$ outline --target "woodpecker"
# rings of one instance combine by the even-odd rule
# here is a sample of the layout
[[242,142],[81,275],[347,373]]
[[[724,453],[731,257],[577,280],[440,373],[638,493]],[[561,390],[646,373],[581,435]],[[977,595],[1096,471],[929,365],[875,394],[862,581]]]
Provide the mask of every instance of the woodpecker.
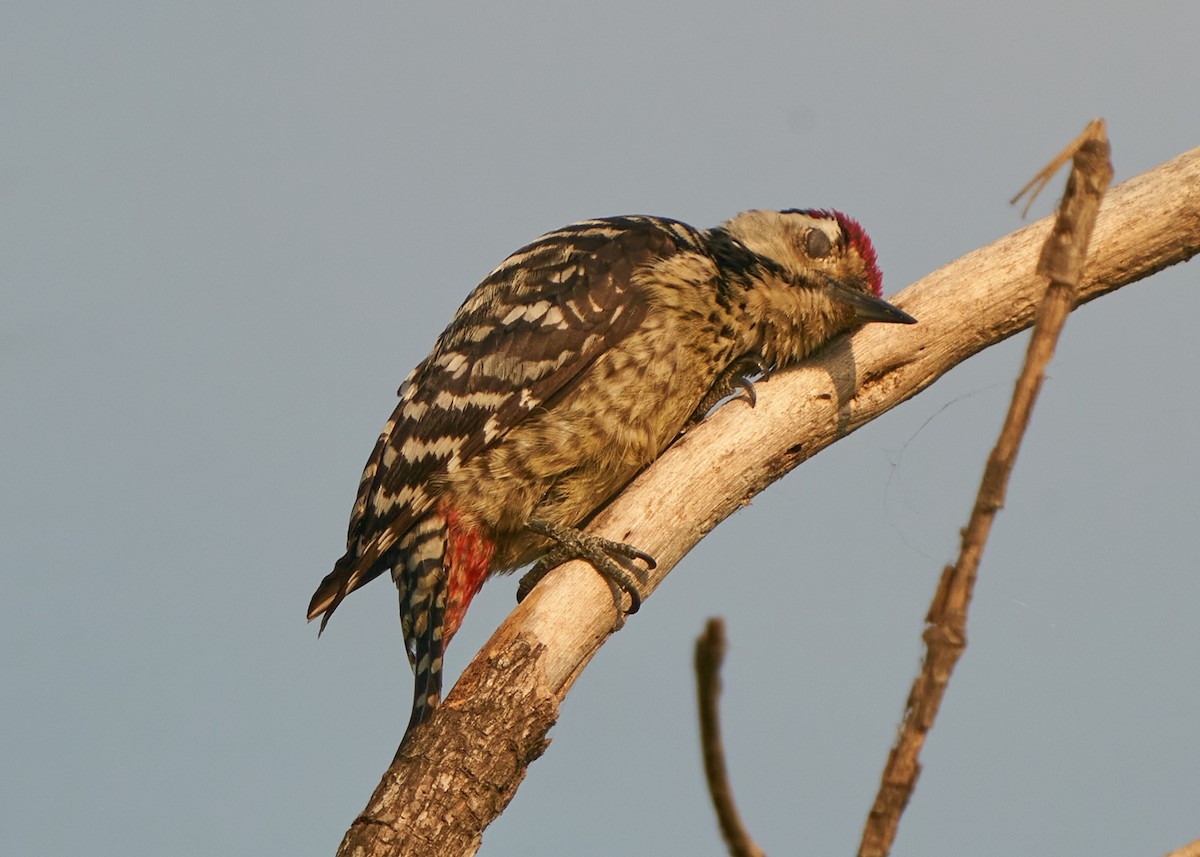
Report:
[[631,546],[585,536],[580,528],[691,424],[736,390],[753,405],[754,377],[801,360],[845,331],[865,322],[914,323],[915,319],[881,298],[881,277],[871,240],[856,220],[831,210],[747,211],[706,232],[664,217],[632,216],[587,220],[552,231],[507,257],[466,299],[431,351],[398,388],[399,404],[386,424],[363,471],[349,525],[346,551],[312,597],[307,618],[321,617],[321,631],[345,596],[389,570],[399,592],[402,631],[416,686],[408,734],[428,717],[441,698],[443,654],[485,578],[537,562],[519,590],[519,598],[553,566],[572,558],[584,558],[630,595],[630,613],[639,606],[637,560],[652,566],[653,558]]

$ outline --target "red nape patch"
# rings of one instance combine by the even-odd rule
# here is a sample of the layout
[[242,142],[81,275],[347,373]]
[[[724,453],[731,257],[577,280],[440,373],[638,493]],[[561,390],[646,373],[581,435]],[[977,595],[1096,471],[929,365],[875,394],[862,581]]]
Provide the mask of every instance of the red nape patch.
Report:
[[852,218],[836,210],[826,210],[810,209],[803,212],[813,217],[834,217],[851,245],[858,253],[867,267],[869,283],[876,297],[882,297],[882,274],[877,263],[877,255],[870,238],[860,224]]
[[442,505],[439,510],[447,522],[446,566],[447,574],[447,600],[443,628],[443,646],[448,645],[451,639],[461,625],[470,602],[481,587],[489,572],[495,545],[476,524],[464,520],[457,510]]
[[855,248],[864,261],[868,270],[868,277],[873,291],[876,297],[882,297],[882,275],[877,263],[877,255],[870,238],[860,224],[855,219],[834,210],[833,214],[849,239],[851,246]]

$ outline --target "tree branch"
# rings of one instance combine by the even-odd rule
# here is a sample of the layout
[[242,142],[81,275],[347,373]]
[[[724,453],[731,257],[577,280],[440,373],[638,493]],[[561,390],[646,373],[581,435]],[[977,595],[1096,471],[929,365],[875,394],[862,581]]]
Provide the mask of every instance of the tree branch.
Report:
[[[757,385],[757,407],[735,402],[723,407],[685,435],[598,516],[588,531],[637,546],[658,558],[642,594],[648,597],[684,554],[723,519],[805,459],[922,390],[967,357],[1030,326],[1045,283],[1034,271],[1035,257],[1051,226],[1048,218],[1017,231],[938,270],[906,289],[893,302],[920,320],[910,327],[872,325],[834,343],[814,359]],[[576,677],[620,622],[609,587],[588,565],[572,561],[549,574],[485,644],[431,720],[404,743],[362,815],[351,826],[338,853],[342,855],[425,854],[474,854],[484,828],[511,801],[529,763],[543,752],[560,703]],[[1084,303],[1200,253],[1200,152],[1197,148],[1110,191],[1093,234],[1088,273],[1078,292]]]
[[1171,852],[1165,857],[1200,857],[1200,840],[1196,840],[1191,843]]

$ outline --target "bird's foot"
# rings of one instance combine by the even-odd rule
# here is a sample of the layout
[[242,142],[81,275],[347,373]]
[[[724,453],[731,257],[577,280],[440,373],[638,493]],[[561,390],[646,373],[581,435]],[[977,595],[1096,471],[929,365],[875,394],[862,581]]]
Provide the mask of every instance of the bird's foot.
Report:
[[689,425],[699,422],[719,403],[727,397],[736,392],[735,400],[744,400],[753,408],[756,404],[756,394],[753,377],[758,376],[764,380],[769,374],[769,368],[758,355],[748,354],[733,361],[719,376],[695,410],[689,420]]
[[640,559],[650,570],[656,567],[656,561],[652,556],[628,544],[589,535],[578,529],[540,520],[532,520],[527,523],[527,528],[552,540],[555,544],[520,581],[517,594],[519,604],[539,581],[555,567],[570,560],[581,559],[591,564],[598,573],[629,595],[631,604],[628,614],[636,613],[641,605],[639,578],[645,578],[645,571],[634,562]]

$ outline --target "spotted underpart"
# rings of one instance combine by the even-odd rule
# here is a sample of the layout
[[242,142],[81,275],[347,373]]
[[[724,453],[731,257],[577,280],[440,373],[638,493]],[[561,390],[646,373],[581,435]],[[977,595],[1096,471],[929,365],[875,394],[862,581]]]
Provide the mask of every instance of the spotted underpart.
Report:
[[346,595],[388,570],[399,591],[402,628],[417,683],[411,728],[424,720],[440,698],[443,653],[485,577],[527,564],[546,552],[550,543],[527,525],[545,521],[543,531],[579,527],[659,454],[713,397],[747,384],[746,367],[772,368],[796,361],[862,320],[902,321],[908,318],[877,298],[881,281],[870,241],[856,222],[836,212],[798,210],[786,212],[750,211],[706,233],[664,218],[633,216],[584,221],[552,232],[512,254],[469,295],[430,353],[398,388],[399,402],[364,469],[349,526],[346,552],[315,592],[308,617],[321,616],[322,629]]

